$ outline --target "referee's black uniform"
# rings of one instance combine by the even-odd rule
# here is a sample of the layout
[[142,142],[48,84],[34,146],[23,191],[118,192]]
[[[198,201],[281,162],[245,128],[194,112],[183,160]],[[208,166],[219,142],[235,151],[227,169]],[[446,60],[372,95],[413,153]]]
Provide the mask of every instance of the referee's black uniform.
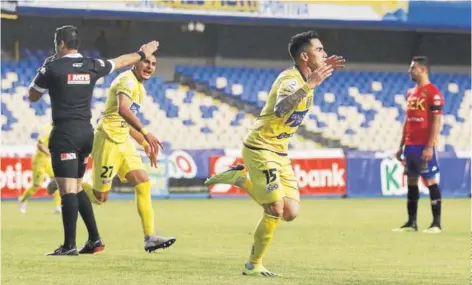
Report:
[[72,53],[47,63],[40,69],[32,87],[43,94],[48,88],[51,104],[52,112],[53,128],[50,136],[49,147],[55,177],[68,178],[82,178],[85,172],[87,160],[93,144],[93,128],[91,124],[91,99],[96,81],[114,70],[112,61],[105,61],[84,57],[79,53]]
[[[56,30],[56,45],[59,49],[59,41],[73,43],[72,53],[68,53],[59,58],[52,57],[47,59],[43,66],[41,67],[32,83],[31,88],[42,94],[48,89],[51,103],[53,127],[49,141],[49,147],[55,178],[81,179],[84,175],[88,158],[93,146],[94,132],[91,122],[91,101],[95,84],[98,79],[111,73],[114,69],[114,62],[84,57],[76,51],[80,42],[77,28],[70,26],[66,26]],[[81,253],[93,253],[99,248],[103,250],[104,244],[99,235],[91,203],[85,192],[80,190],[82,185],[76,185],[77,189],[61,189],[62,218],[64,230],[64,244],[47,255],[77,255]],[[83,247],[78,252],[76,244],[76,225],[79,211],[88,230],[89,238]]]

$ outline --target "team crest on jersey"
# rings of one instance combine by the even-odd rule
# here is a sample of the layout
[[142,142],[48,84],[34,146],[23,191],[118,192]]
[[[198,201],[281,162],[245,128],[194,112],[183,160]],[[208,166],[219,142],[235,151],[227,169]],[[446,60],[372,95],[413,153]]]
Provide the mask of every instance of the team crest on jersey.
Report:
[[306,111],[296,111],[292,113],[285,123],[285,125],[289,125],[291,127],[297,127],[302,123],[305,116],[308,111],[309,110],[304,110]]
[[134,113],[132,114],[137,115],[137,113],[138,113],[140,109],[140,105],[135,102],[132,102],[134,103],[130,106],[130,110]]
[[68,84],[79,85],[86,84],[90,84],[91,80],[91,78],[90,74],[68,74],[67,81]]

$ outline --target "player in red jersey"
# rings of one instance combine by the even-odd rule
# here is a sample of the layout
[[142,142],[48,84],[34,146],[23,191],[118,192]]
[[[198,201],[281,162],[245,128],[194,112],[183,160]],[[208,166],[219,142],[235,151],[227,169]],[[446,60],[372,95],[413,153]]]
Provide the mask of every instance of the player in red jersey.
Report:
[[408,180],[407,208],[409,219],[403,226],[394,231],[417,231],[417,210],[419,195],[418,180],[420,175],[426,182],[430,192],[433,221],[429,228],[423,231],[427,233],[437,233],[441,232],[441,225],[440,221],[441,211],[441,195],[436,177],[439,172],[439,167],[435,148],[440,130],[442,111],[444,104],[444,100],[437,87],[430,82],[429,77],[430,68],[428,58],[423,56],[413,57],[409,71],[411,78],[417,85],[408,91],[407,98],[407,108],[406,115],[400,147],[397,153],[397,158],[401,159],[402,153],[405,160],[406,173]]

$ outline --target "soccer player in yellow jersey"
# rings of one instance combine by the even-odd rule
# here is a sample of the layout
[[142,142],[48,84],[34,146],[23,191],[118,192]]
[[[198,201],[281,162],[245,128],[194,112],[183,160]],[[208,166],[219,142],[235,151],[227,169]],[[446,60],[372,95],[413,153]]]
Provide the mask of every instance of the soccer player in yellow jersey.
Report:
[[[162,237],[154,234],[154,215],[151,198],[151,186],[148,175],[144,167],[141,157],[133,143],[130,136],[144,147],[145,153],[149,156],[152,166],[157,167],[157,153],[158,147],[162,147],[158,139],[147,130],[136,115],[140,108],[146,93],[143,82],[151,77],[156,68],[156,58],[155,54],[136,64],[133,68],[121,74],[112,82],[106,103],[105,110],[96,129],[92,153],[93,162],[92,173],[93,187],[85,183],[83,185],[84,189],[90,198],[92,202],[99,204],[106,202],[114,176],[118,175],[121,181],[127,181],[134,186],[136,193],[137,208],[141,218],[144,235],[144,249],[149,252],[169,247],[177,240],[173,237]],[[102,241],[89,241],[78,253],[93,253],[93,248],[99,245]]]
[[263,215],[256,227],[252,249],[244,268],[243,274],[269,277],[277,275],[266,269],[262,264],[262,259],[272,239],[275,228],[281,220],[288,221],[294,220],[298,214],[300,207],[299,202],[300,198],[297,180],[287,154],[289,139],[294,135],[313,103],[314,89],[330,76],[334,70],[344,67],[345,60],[338,56],[332,56],[328,58],[317,32],[309,31],[292,36],[289,46],[289,52],[296,65],[281,72],[273,84],[266,103],[255,123],[243,143],[242,153],[245,165],[238,165],[225,172],[213,176],[206,181],[204,185],[221,184],[228,184],[235,185],[245,190],[263,209]]
[[[20,213],[26,213],[26,204],[27,199],[36,193],[39,189],[45,178],[45,175],[49,176],[52,179],[54,179],[54,175],[52,170],[52,166],[51,159],[48,147],[50,132],[51,134],[52,126],[48,125],[45,131],[38,139],[37,145],[37,149],[32,159],[32,185],[19,197],[20,207]],[[54,201],[55,205],[54,212],[57,213],[61,213],[61,199],[60,194],[58,191],[54,193]]]

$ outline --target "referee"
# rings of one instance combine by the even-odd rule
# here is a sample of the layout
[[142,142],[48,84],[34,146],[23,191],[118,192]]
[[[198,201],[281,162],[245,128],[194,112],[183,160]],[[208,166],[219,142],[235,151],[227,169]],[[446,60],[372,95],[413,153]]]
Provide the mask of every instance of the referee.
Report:
[[91,100],[96,81],[114,71],[134,64],[146,58],[156,51],[159,45],[157,41],[150,42],[142,46],[140,51],[109,60],[103,60],[84,57],[78,51],[80,44],[80,36],[77,27],[67,25],[56,29],[54,41],[56,54],[46,59],[44,63],[39,69],[29,88],[29,101],[36,102],[48,89],[51,103],[53,127],[50,137],[49,144],[54,175],[62,198],[62,216],[64,232],[64,242],[59,248],[46,255],[79,255],[76,245],[76,225],[79,211],[89,232],[89,238],[85,246],[96,251],[104,250],[104,244],[99,235],[92,206],[88,197],[82,189],[82,179],[85,172],[87,161],[92,148],[94,135],[91,123]]

